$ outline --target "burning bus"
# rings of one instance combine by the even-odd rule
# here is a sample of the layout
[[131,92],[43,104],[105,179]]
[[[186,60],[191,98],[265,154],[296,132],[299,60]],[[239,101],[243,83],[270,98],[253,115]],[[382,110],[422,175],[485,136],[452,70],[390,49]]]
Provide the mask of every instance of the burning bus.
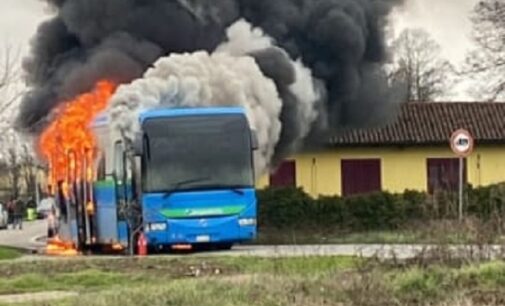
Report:
[[[384,33],[391,11],[403,1],[388,0],[352,1],[323,0],[243,1],[166,0],[162,1],[62,0],[48,2],[55,13],[39,27],[23,66],[29,91],[23,97],[16,122],[17,128],[39,138],[40,152],[50,165],[50,181],[57,194],[63,216],[61,236],[78,237],[77,242],[92,245],[105,243],[120,248],[132,244],[127,237],[141,230],[153,246],[176,243],[223,242],[225,246],[254,235],[255,207],[251,179],[252,168],[249,164],[251,149],[242,143],[251,134],[230,118],[244,115],[216,113],[208,109],[199,115],[188,112],[172,116],[170,109],[155,118],[147,113],[137,119],[134,115],[141,109],[180,107],[242,106],[246,111],[249,124],[257,131],[259,148],[255,154],[255,173],[260,176],[272,172],[284,159],[308,146],[318,146],[326,132],[381,124],[395,115],[401,97],[390,83],[382,66],[388,60]],[[116,138],[106,139],[107,150],[97,144],[103,140],[86,127],[108,107],[112,122],[103,124],[119,128],[130,143],[117,144],[117,152],[127,152],[124,167],[136,173],[124,175],[112,166]],[[138,119],[142,125],[142,135],[136,156],[130,154]],[[216,116],[225,118],[226,126],[207,126]],[[176,136],[175,131],[187,129],[186,122],[197,130]],[[227,129],[222,135],[206,135],[215,129]],[[107,162],[99,164],[103,153]]]
[[[96,116],[82,116],[83,111],[79,109],[80,119],[73,118],[67,127],[64,122],[77,110],[70,109],[88,98],[108,100],[115,87],[108,84],[99,84],[94,92],[78,98],[67,105],[55,122],[41,138],[42,149],[45,153],[51,167],[50,174],[59,208],[59,229],[57,239],[59,245],[70,245],[79,250],[132,250],[139,236],[145,238],[149,247],[153,249],[172,248],[189,248],[201,245],[210,245],[222,249],[231,248],[233,244],[254,239],[256,235],[256,203],[253,153],[257,146],[255,134],[250,128],[243,108],[205,108],[183,109],[169,108],[147,110],[138,117],[141,128],[134,141],[128,141],[111,128],[107,114]],[[94,111],[104,111],[105,107],[97,107]],[[71,138],[65,139],[68,133],[75,133]]]

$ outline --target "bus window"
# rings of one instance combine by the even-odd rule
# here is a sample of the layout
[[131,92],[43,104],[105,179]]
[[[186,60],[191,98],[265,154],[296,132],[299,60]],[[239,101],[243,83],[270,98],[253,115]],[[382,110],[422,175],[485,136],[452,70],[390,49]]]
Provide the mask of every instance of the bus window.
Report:
[[102,181],[106,179],[106,164],[105,157],[102,153],[98,163],[97,172],[97,179],[98,181]]
[[122,183],[123,178],[124,174],[124,147],[122,142],[118,140],[115,144],[114,151],[114,173],[117,179],[118,179],[118,183]]

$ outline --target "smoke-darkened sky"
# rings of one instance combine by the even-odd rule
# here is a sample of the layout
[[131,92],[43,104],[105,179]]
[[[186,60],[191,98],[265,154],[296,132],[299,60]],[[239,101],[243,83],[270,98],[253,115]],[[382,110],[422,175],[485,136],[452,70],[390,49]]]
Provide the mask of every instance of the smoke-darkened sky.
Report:
[[[415,26],[426,28],[444,48],[445,54],[452,59],[460,60],[464,57],[465,51],[470,42],[469,38],[470,32],[470,22],[466,16],[477,0],[408,0],[405,8],[397,14],[395,26],[395,33],[398,33],[402,28]],[[19,44],[25,51],[30,38],[34,33],[39,23],[46,18],[49,14],[43,1],[35,0],[2,0],[0,3],[0,42],[8,41],[15,44]]]
[[[421,27],[427,29],[442,46],[445,54],[449,59],[457,63],[463,59],[467,49],[471,46],[470,33],[471,25],[468,19],[468,12],[478,0],[407,0],[406,6],[397,12],[394,18],[393,32],[396,36],[404,27]],[[44,20],[48,18],[51,13],[47,8],[44,1],[36,0],[0,0],[0,44],[7,42],[20,48],[25,55],[28,51],[29,41],[34,34],[38,25]]]
[[[405,0],[406,4],[393,15],[392,34],[397,36],[404,28],[413,27],[420,27],[426,29],[442,47],[445,56],[456,64],[463,60],[467,50],[472,46],[470,36],[471,24],[468,18],[472,8],[478,0]],[[51,12],[46,6],[46,1],[36,0],[0,0],[0,49],[4,43],[8,43],[21,50],[24,56],[29,53],[29,43],[39,24],[50,17]],[[467,99],[465,89],[455,89],[457,98],[463,100]],[[4,118],[13,117],[10,111],[2,114]],[[6,123],[11,120],[1,120]]]

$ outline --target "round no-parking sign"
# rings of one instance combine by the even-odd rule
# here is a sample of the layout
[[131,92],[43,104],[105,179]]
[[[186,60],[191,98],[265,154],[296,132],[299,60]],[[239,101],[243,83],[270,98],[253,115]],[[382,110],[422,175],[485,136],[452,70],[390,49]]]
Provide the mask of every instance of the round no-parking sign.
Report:
[[474,140],[470,133],[467,130],[461,129],[456,131],[452,134],[450,142],[451,148],[456,155],[460,157],[465,157],[469,156],[472,152],[474,147]]

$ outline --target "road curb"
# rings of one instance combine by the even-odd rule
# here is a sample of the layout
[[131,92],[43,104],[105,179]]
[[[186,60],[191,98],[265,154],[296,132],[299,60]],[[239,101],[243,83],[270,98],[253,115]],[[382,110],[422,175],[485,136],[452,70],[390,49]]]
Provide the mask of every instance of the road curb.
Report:
[[37,241],[44,238],[48,236],[46,235],[39,235],[32,237],[29,241],[31,245],[25,249],[29,251],[33,254],[41,254],[41,250],[46,244],[43,242]]
[[44,238],[47,238],[47,235],[37,235],[39,236],[35,236],[30,239],[30,243],[35,244],[42,244],[40,245],[44,244],[44,243],[37,241]]

